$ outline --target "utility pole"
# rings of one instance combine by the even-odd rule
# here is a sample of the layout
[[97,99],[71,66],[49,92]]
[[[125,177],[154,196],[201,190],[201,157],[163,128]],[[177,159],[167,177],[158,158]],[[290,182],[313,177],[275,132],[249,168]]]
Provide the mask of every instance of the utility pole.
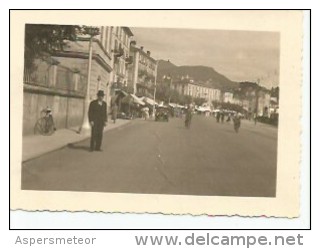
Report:
[[86,92],[84,100],[83,115],[82,120],[82,124],[79,129],[78,133],[83,133],[84,131],[88,132],[90,128],[88,117],[88,112],[90,101],[90,86],[91,76],[92,60],[93,48],[92,44],[94,36],[99,34],[99,32],[98,28],[91,27],[87,27],[86,29],[85,27],[87,34],[91,35],[90,36],[89,43],[88,60],[87,77]]

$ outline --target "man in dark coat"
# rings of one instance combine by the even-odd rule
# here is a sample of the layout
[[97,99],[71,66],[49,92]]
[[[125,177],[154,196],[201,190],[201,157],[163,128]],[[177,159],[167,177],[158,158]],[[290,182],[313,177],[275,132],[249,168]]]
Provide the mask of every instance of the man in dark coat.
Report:
[[90,103],[88,115],[89,116],[89,120],[91,127],[91,136],[90,147],[90,151],[96,150],[97,151],[102,151],[101,147],[103,132],[104,127],[107,125],[107,105],[105,101],[103,101],[104,96],[104,92],[100,89],[97,94],[98,98]]

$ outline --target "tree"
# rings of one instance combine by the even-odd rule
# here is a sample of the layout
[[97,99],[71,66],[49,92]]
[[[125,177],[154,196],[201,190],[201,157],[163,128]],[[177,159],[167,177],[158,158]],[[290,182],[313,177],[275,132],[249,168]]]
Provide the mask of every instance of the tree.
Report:
[[201,105],[203,104],[207,101],[205,100],[207,99],[198,97],[194,99],[194,101],[195,105],[199,106],[203,106]]
[[176,90],[170,89],[170,97],[169,95],[170,99],[170,102],[177,103],[179,103],[180,99],[180,95],[178,91]]
[[181,95],[180,99],[179,104],[184,105],[188,105],[192,103],[192,97],[188,95]]
[[272,86],[271,93],[271,97],[274,97],[278,99],[279,101],[279,87],[278,86],[274,88]]
[[213,100],[212,103],[213,107],[216,109],[221,106],[221,102],[217,101],[218,100]]
[[161,84],[157,84],[156,89],[157,87],[156,92],[156,98],[159,100],[164,101],[168,101],[168,100],[170,96],[170,89],[168,85],[163,82],[159,83]]
[[94,36],[99,34],[99,28],[95,27],[82,26],[74,25],[54,25],[32,24],[25,24],[25,51],[24,55],[25,65],[26,68],[32,70],[36,69],[35,67],[34,60],[37,58],[42,58],[44,54],[50,54],[55,51],[62,51],[65,44],[67,40],[71,41],[75,41],[78,35],[87,35]]

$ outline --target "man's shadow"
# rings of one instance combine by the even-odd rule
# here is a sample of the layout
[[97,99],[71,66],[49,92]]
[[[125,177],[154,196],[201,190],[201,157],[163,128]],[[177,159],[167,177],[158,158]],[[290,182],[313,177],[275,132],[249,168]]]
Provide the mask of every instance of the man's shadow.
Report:
[[82,150],[89,151],[90,149],[90,147],[88,146],[82,145],[78,145],[73,143],[69,143],[67,146],[68,148],[78,150]]

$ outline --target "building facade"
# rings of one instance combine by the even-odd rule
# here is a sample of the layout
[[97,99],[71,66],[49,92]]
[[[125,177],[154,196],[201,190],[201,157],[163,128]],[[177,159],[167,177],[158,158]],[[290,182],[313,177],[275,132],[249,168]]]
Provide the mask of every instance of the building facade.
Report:
[[[83,110],[85,106],[85,98],[88,86],[90,101],[96,98],[97,91],[102,89],[105,93],[105,99],[108,103],[108,108],[110,108],[110,102],[113,89],[127,85],[128,75],[128,71],[127,66],[130,62],[130,40],[133,35],[130,29],[126,27],[120,27],[103,26],[98,27],[99,33],[90,39],[89,35],[82,35],[77,37],[76,41],[66,41],[63,47],[63,50],[55,51],[35,61],[36,70],[32,71],[24,70],[24,117],[23,130],[24,134],[32,134],[34,125],[41,116],[41,111],[49,106],[52,111],[57,129],[79,126],[82,124],[83,116]],[[89,52],[91,39],[92,55],[90,75],[90,81],[88,85]]]
[[241,82],[239,85],[239,89],[237,93],[238,98],[241,99],[241,104],[244,109],[250,113],[254,114],[255,113],[259,116],[268,116],[270,112],[271,99],[271,95],[270,90],[267,89],[261,86],[254,82]]
[[261,91],[260,90],[258,99],[257,112],[258,116],[270,116],[270,112],[271,96],[269,92],[267,91]]
[[207,102],[211,104],[213,100],[214,101],[220,101],[221,90],[202,84],[196,83],[192,81],[189,81],[184,87],[183,91],[184,95],[186,95],[190,96],[194,98],[202,98],[206,99]]
[[[96,94],[98,90],[103,90],[105,93],[105,99],[108,104],[108,110],[110,107],[111,96],[116,89],[127,87],[128,74],[128,70],[127,66],[129,62],[129,57],[130,41],[133,34],[128,27],[112,26],[99,26],[100,33],[92,39],[92,47],[93,51],[92,58],[90,84],[89,83],[90,93],[90,100],[96,99]],[[66,65],[77,65],[77,70],[86,75],[88,74],[88,61],[89,37],[84,36],[78,38],[77,42],[71,41],[67,42],[63,52],[60,52],[60,57],[56,59]],[[68,54],[77,54],[80,56],[74,57],[69,57]]]
[[234,101],[233,102],[234,98],[232,97],[234,97],[232,92],[224,92],[223,95],[223,100],[221,100],[225,103],[233,103]]
[[132,60],[130,58],[130,45],[133,34],[129,27],[106,27],[110,33],[109,32],[110,38],[110,44],[112,55],[112,60],[113,70],[110,77],[111,87],[111,94],[117,89],[127,89],[128,85],[128,69],[130,64],[132,64]]
[[[92,38],[92,57],[89,87],[90,100],[96,99],[96,94],[98,90],[104,90],[107,96],[109,91],[110,79],[113,68],[112,51],[110,50],[109,43],[110,42],[108,38],[104,38],[106,30],[100,27],[100,34]],[[58,52],[53,54],[53,58],[59,61],[61,65],[72,68],[82,74],[87,76],[88,72],[90,37],[86,36],[78,37],[77,41],[67,41],[63,51]]]
[[138,48],[134,42],[132,42],[130,48],[130,59],[132,62],[129,67],[128,72],[128,85],[133,89],[133,93],[139,96],[153,97],[153,93],[155,85],[155,80],[157,73],[157,61],[151,57],[151,51],[145,51],[143,47]]

